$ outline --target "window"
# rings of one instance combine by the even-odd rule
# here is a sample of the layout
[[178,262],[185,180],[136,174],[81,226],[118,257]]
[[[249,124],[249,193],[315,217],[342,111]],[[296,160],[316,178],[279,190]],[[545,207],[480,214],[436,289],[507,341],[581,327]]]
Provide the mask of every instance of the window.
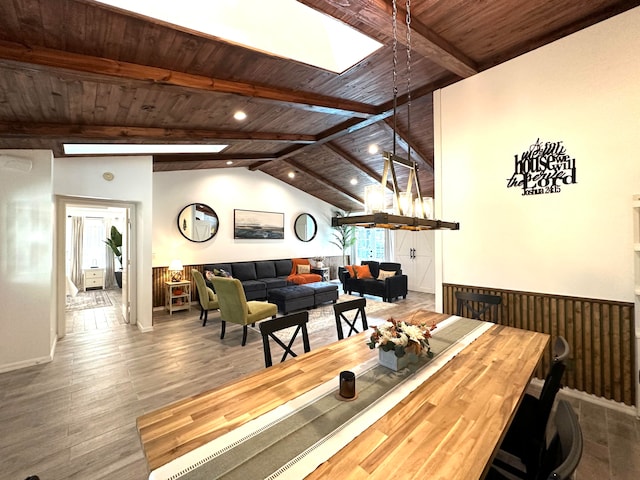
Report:
[[387,253],[391,251],[389,244],[389,239],[388,230],[384,229],[368,228],[356,228],[356,264],[364,260],[386,261],[389,257]]
[[82,267],[85,268],[96,267],[105,268],[106,256],[106,246],[104,242],[107,236],[105,232],[104,220],[101,218],[95,218],[85,217],[83,236],[83,252]]

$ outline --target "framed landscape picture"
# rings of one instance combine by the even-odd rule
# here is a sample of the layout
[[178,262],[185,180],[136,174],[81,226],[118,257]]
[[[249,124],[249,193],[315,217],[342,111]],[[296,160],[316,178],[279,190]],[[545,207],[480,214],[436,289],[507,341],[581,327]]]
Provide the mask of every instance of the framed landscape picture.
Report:
[[256,211],[234,209],[234,239],[284,239],[284,213]]

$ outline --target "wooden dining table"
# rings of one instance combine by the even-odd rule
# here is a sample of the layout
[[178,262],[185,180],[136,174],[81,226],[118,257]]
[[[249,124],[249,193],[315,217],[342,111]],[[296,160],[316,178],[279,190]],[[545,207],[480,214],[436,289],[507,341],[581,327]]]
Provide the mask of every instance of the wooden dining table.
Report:
[[[483,478],[507,430],[549,340],[546,334],[492,324],[486,330],[384,415],[306,477],[310,479],[333,478],[386,478],[391,475],[399,479],[432,478],[462,479],[466,480]],[[370,332],[363,332],[212,389],[171,404],[137,418],[137,426],[150,472],[325,383],[338,379],[339,373],[378,356],[377,349],[371,350],[365,344]],[[413,319],[436,323],[449,319],[450,315],[420,310],[410,314]]]

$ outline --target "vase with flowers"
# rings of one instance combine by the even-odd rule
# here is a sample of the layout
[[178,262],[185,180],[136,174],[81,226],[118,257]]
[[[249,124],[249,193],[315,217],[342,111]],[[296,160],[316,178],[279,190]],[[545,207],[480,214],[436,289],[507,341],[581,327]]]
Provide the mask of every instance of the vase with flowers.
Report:
[[430,358],[434,356],[429,343],[431,332],[436,328],[435,324],[428,325],[424,322],[415,322],[411,320],[396,320],[392,318],[377,326],[373,327],[373,331],[367,344],[371,349],[379,348],[379,364],[397,371],[405,367],[418,357],[425,356]]
[[324,267],[324,263],[325,257],[323,256],[314,256],[313,259],[315,263],[315,267],[318,268],[322,268]]

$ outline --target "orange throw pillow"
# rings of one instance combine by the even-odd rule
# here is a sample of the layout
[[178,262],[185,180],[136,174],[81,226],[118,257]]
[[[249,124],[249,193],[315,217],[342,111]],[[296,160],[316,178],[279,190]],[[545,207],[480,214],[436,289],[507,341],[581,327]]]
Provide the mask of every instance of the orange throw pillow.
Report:
[[356,278],[356,274],[353,266],[349,265],[345,266],[345,267],[352,278]]
[[364,265],[360,266],[354,266],[354,269],[356,273],[356,278],[361,279],[373,278],[373,277],[370,270],[369,265]]

